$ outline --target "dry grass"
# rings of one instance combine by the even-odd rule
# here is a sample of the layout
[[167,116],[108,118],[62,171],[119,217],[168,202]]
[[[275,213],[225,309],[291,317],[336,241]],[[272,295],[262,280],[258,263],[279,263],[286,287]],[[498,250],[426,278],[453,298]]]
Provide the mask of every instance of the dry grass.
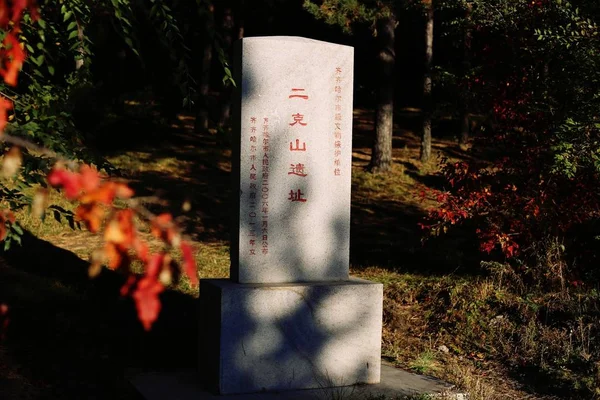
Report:
[[[592,332],[586,320],[573,327],[581,339],[570,349],[563,347],[568,338],[560,337],[560,330],[527,323],[490,327],[491,320],[512,310],[519,316],[533,316],[518,296],[507,291],[508,276],[484,278],[472,275],[466,265],[467,251],[462,247],[468,239],[457,237],[423,246],[417,223],[434,203],[431,199],[420,200],[420,190],[441,185],[435,161],[423,166],[418,160],[420,139],[409,130],[397,129],[394,139],[394,167],[390,174],[371,174],[364,171],[370,157],[372,114],[363,110],[356,110],[353,157],[351,253],[352,273],[384,284],[383,354],[399,366],[445,379],[468,391],[471,399],[535,399],[519,376],[512,376],[505,356],[516,349],[531,353],[531,358],[540,356],[540,343],[547,343],[546,351],[568,351],[585,356],[594,351],[589,344]],[[35,375],[22,366],[22,360],[49,366],[66,351],[87,349],[90,354],[78,368],[102,365],[100,372],[73,376],[82,383],[62,398],[81,393],[83,385],[109,385],[117,379],[124,366],[156,359],[162,362],[195,362],[195,356],[181,345],[194,342],[197,331],[193,302],[198,293],[185,278],[165,295],[165,308],[152,339],[130,333],[139,328],[132,313],[111,320],[126,308],[123,299],[115,300],[105,293],[100,307],[96,295],[89,296],[90,284],[118,294],[119,280],[106,272],[97,283],[89,284],[84,280],[65,283],[65,276],[39,278],[40,270],[25,272],[0,267],[0,275],[11,284],[13,304],[33,304],[32,320],[20,341],[33,348],[9,359],[14,367],[0,367],[0,376],[11,376],[21,392],[34,397],[42,384],[59,391],[71,378],[59,378],[47,374]],[[192,134],[190,117],[182,116],[163,139],[148,145],[109,153],[109,158],[142,197],[157,194],[167,202],[148,205],[155,212],[173,212],[192,239],[200,278],[228,277],[229,271],[229,152],[214,133]],[[72,230],[49,217],[43,224],[23,212],[19,218],[27,229],[59,249],[68,250],[67,259],[84,269],[89,252],[102,244],[102,239],[82,230]],[[41,355],[33,344],[41,339],[34,332],[37,322],[53,326],[53,338],[67,337],[75,343]],[[472,158],[472,154],[459,148],[454,139],[437,136],[433,155],[455,160]],[[55,327],[46,314],[51,315],[66,307],[59,318],[67,327]],[[38,288],[43,293],[53,311],[37,306]],[[140,233],[156,251],[162,244],[150,238],[146,228]],[[74,206],[52,194],[52,200],[69,211]],[[121,335],[141,342],[121,343],[116,331],[128,328]],[[52,270],[63,260],[55,261],[42,260],[39,264]],[[78,307],[90,307],[85,313],[67,307],[76,298]],[[404,111],[399,122],[413,123],[414,116]],[[181,210],[181,204],[191,199],[193,208],[187,214]],[[527,299],[533,304],[542,304],[553,299],[540,297]],[[107,359],[117,359],[115,371],[102,364]],[[131,349],[149,349],[153,352],[146,356]],[[437,349],[446,345],[450,351],[444,354]],[[518,345],[510,336],[522,338]],[[75,368],[68,363],[57,368]],[[544,362],[549,365],[555,361],[545,358]],[[27,398],[18,394],[8,398]],[[48,381],[51,376],[59,382]]]

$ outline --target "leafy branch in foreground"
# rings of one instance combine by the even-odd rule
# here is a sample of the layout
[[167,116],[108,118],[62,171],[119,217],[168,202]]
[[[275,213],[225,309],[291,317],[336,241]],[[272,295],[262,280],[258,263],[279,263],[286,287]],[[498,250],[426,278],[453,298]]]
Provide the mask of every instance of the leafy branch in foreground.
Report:
[[[90,277],[98,275],[105,262],[111,269],[123,271],[129,277],[121,291],[121,295],[130,295],[135,301],[138,317],[146,330],[150,329],[161,309],[159,295],[172,280],[180,276],[179,270],[187,275],[194,285],[198,283],[196,266],[191,245],[183,236],[170,214],[154,215],[143,207],[133,198],[134,192],[126,183],[114,181],[100,174],[97,169],[60,155],[54,151],[3,131],[14,103],[5,96],[0,98],[0,141],[18,146],[10,149],[4,156],[2,163],[2,175],[7,178],[13,178],[21,169],[24,157],[19,147],[28,153],[39,155],[48,164],[54,164],[46,179],[40,182],[44,187],[48,185],[62,189],[67,200],[79,203],[73,215],[93,233],[103,233],[104,245],[91,253]],[[40,20],[34,0],[14,0],[9,4],[0,1],[0,29],[5,33],[0,52],[0,73],[6,84],[15,87],[20,70],[26,58],[26,54],[18,39],[21,32],[20,25],[24,9],[30,9],[30,21]],[[12,231],[22,232],[11,208],[0,211],[0,241],[9,238]],[[152,254],[147,243],[140,238],[137,220],[150,224],[152,235],[165,243],[167,249]],[[47,190],[38,189],[31,202],[33,214],[42,216],[47,206]],[[13,208],[18,206],[15,198],[21,201],[20,205],[25,203],[24,193],[17,191],[4,191],[10,198],[2,197]],[[137,275],[130,269],[133,259],[144,263],[145,273],[141,276]],[[8,310],[6,304],[0,304],[0,328],[5,327]],[[173,255],[174,251],[180,251],[183,259],[182,266],[175,262]],[[120,208],[116,202],[126,205]]]

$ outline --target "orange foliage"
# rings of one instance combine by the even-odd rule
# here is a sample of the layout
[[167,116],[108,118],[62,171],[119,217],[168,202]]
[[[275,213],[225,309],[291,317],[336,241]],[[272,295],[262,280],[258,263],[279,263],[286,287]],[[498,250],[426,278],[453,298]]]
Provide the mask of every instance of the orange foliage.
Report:
[[[189,243],[182,241],[181,235],[170,214],[153,215],[147,212],[142,213],[136,208],[117,209],[114,204],[115,199],[127,200],[133,197],[134,192],[127,184],[111,181],[101,176],[95,168],[85,165],[81,166],[78,171],[71,171],[58,164],[53,167],[47,178],[47,182],[53,187],[62,189],[66,198],[79,203],[74,215],[93,233],[98,233],[103,229],[104,246],[92,253],[89,276],[97,276],[101,270],[101,263],[106,262],[109,268],[123,270],[129,274],[128,280],[121,289],[122,296],[131,295],[135,301],[138,317],[145,329],[149,330],[158,317],[161,307],[159,295],[164,289],[163,282],[170,283],[171,271],[176,265],[170,256],[165,252],[150,254],[148,245],[139,238],[136,226],[136,217],[149,220],[152,234],[163,241],[172,249],[180,249],[183,255],[183,269],[194,285],[198,283],[192,248]],[[35,21],[38,16],[34,0],[0,0],[0,27],[6,34],[0,54],[0,74],[6,83],[13,86],[17,86],[17,78],[26,56],[17,36],[20,31],[19,25],[23,11],[28,8]],[[7,210],[0,210],[0,241],[7,237],[7,227],[15,221],[14,213]],[[13,105],[8,99],[0,97],[0,136],[7,124],[7,114]],[[5,174],[18,170],[22,158],[17,148],[10,153],[11,164],[2,169]],[[145,264],[145,274],[141,277],[132,273],[129,268],[132,259],[136,259]],[[6,315],[8,309],[5,304],[0,304],[0,338],[7,323]],[[40,191],[36,196],[36,211],[44,207],[47,195],[45,191]]]

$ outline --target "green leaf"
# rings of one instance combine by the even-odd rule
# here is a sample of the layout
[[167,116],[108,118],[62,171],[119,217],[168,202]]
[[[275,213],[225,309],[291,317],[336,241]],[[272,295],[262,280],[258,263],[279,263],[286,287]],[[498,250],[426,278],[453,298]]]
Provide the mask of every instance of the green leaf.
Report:
[[48,72],[53,76],[55,72],[55,70],[54,66],[50,65],[48,65],[47,68],[48,68]]
[[72,11],[68,11],[68,12],[64,14],[63,18],[63,22],[65,22],[69,19],[70,19],[73,14],[73,12]]
[[77,26],[77,22],[75,21],[73,21],[68,25],[67,30],[70,31],[76,28]]
[[24,233],[21,227],[17,224],[13,224],[12,227],[12,228],[17,234],[21,235],[25,234]]

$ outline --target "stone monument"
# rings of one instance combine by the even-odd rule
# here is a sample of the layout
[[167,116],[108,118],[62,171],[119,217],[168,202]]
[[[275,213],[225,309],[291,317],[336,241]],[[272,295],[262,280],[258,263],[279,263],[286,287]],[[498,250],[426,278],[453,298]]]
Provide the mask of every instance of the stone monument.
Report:
[[353,48],[299,37],[253,37],[239,40],[235,48],[234,77],[237,86],[232,161],[235,203],[233,211],[234,226],[231,247],[231,280],[205,279],[200,283],[200,371],[207,387],[221,394],[228,394],[330,387],[380,382],[383,285],[349,277],[349,245],[352,138]]

